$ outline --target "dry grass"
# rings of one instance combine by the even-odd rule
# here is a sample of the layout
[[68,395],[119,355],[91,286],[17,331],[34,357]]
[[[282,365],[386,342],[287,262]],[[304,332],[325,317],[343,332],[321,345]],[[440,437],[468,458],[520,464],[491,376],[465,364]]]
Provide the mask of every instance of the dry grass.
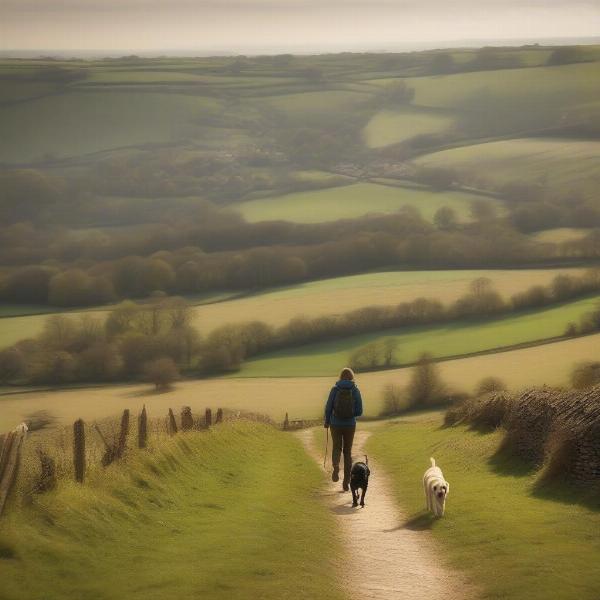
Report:
[[[45,409],[55,415],[60,423],[71,423],[78,417],[91,421],[115,414],[128,407],[135,415],[146,404],[150,417],[166,416],[170,407],[177,413],[183,405],[191,406],[194,412],[204,415],[205,408],[228,408],[234,410],[248,410],[266,414],[281,422],[288,411],[290,419],[310,419],[320,416],[328,393],[338,373],[332,373],[330,377],[250,378],[213,379],[181,382],[171,391],[158,394],[151,392],[146,384],[116,385],[91,388],[11,394],[0,396],[0,431],[8,430],[23,420],[26,415]],[[495,376],[502,378],[511,390],[537,385],[564,385],[568,383],[571,369],[574,363],[596,355],[600,342],[600,334],[530,348],[450,361],[440,363],[440,373],[445,382],[454,389],[473,391],[482,377]],[[411,369],[396,369],[359,375],[358,382],[365,401],[365,415],[377,416],[382,408],[383,388],[391,383],[404,387],[410,379]]]

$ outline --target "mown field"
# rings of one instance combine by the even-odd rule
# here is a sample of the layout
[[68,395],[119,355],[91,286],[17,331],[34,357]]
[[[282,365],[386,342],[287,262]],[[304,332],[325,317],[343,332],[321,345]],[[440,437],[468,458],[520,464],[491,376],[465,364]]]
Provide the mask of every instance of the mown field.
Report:
[[[313,317],[332,314],[338,314],[370,305],[408,302],[420,297],[436,298],[445,303],[450,303],[467,292],[470,284],[476,278],[485,277],[491,280],[494,286],[503,297],[507,298],[534,285],[548,285],[558,273],[578,275],[583,271],[577,268],[567,269],[476,270],[418,271],[396,271],[372,273],[314,281],[287,287],[273,289],[239,298],[229,298],[227,293],[204,294],[187,298],[195,306],[193,324],[204,333],[227,323],[251,320],[261,320],[274,326],[283,325],[295,316],[302,315]],[[25,337],[33,337],[42,330],[49,313],[57,310],[46,306],[0,305],[0,347],[8,346]],[[79,310],[64,312],[75,317],[88,313],[103,318],[108,314],[105,308]]]
[[213,598],[296,598],[300,588],[310,598],[343,598],[331,574],[338,549],[330,515],[313,491],[321,485],[321,474],[314,462],[308,461],[298,440],[271,427],[254,423],[225,424],[206,433],[185,435],[155,445],[150,454],[134,451],[125,463],[92,472],[84,486],[62,480],[55,491],[35,496],[28,505],[13,507],[3,518],[0,534],[0,574],[3,599],[44,598],[51,600],[69,597],[115,599],[127,598],[163,599],[167,596],[189,599],[205,596]]
[[484,321],[459,321],[438,325],[414,327],[360,335],[337,340],[291,348],[251,359],[244,363],[238,375],[250,377],[289,376],[319,376],[338,371],[348,363],[351,354],[365,344],[394,337],[398,343],[396,358],[397,364],[405,364],[413,362],[425,351],[437,358],[451,357],[538,341],[562,335],[570,322],[578,322],[581,316],[593,309],[598,302],[598,296],[564,304],[557,307],[536,310]]
[[600,142],[569,139],[559,139],[545,138],[541,139],[523,138],[460,147],[424,156],[417,160],[416,164],[432,167],[451,167],[476,181],[485,183],[492,186],[500,186],[514,180],[547,186],[554,196],[571,194],[578,192],[587,196],[595,194],[600,183]]
[[364,139],[369,148],[379,148],[405,141],[418,135],[440,133],[449,129],[454,122],[454,115],[436,111],[427,111],[411,109],[403,110],[383,110],[374,115],[363,130]]
[[[336,368],[322,377],[255,377],[223,378],[178,382],[171,392],[156,394],[148,384],[110,385],[77,389],[0,394],[0,430],[7,430],[23,420],[24,416],[47,409],[63,423],[69,424],[79,417],[92,421],[116,414],[125,407],[138,412],[145,404],[151,416],[167,415],[168,408],[178,409],[182,406],[191,406],[195,412],[202,413],[206,407],[220,407],[264,413],[282,422],[286,412],[293,418],[320,418],[329,390],[339,375]],[[600,341],[599,334],[534,347],[449,361],[439,363],[440,374],[450,387],[457,390],[472,391],[482,378],[492,376],[501,377],[512,390],[535,385],[568,385],[572,367],[575,363],[592,360],[597,354]],[[412,372],[410,367],[357,375],[357,380],[363,394],[366,415],[376,416],[382,408],[382,391],[385,385],[392,383],[402,386],[408,383]]]
[[493,201],[478,195],[458,191],[444,192],[436,192],[429,189],[420,189],[396,187],[369,183],[358,183],[351,185],[263,198],[243,202],[236,207],[248,221],[282,220],[309,223],[355,218],[371,213],[392,213],[407,205],[418,209],[424,218],[431,220],[435,212],[442,206],[449,206],[455,209],[460,219],[464,221],[469,219],[470,204],[475,200]]
[[[368,452],[381,461],[392,481],[397,500],[407,515],[407,521],[398,526],[421,530],[429,530],[443,551],[444,560],[454,568],[465,571],[482,589],[482,597],[493,599],[569,600],[573,599],[594,600],[600,596],[600,539],[592,533],[600,528],[600,512],[576,503],[576,492],[536,491],[536,474],[529,471],[516,459],[494,459],[502,433],[481,434],[462,427],[443,429],[441,414],[432,413],[413,418],[399,419],[376,429],[367,444]],[[429,463],[429,456],[434,456],[450,485],[444,519],[434,520],[425,512],[421,478]]]

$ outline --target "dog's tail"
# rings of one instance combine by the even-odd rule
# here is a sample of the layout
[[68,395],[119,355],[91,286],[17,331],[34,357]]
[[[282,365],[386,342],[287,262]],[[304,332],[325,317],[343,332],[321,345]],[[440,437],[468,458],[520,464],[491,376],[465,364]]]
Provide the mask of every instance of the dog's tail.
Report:
[[368,467],[368,457],[365,453],[365,463]]
[[431,465],[431,467],[435,467],[436,465],[435,459],[432,457],[430,457]]

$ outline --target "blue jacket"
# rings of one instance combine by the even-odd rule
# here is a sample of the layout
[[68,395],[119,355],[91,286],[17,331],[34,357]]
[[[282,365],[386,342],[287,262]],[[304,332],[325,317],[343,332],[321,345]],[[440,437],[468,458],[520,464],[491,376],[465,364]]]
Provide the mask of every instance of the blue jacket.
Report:
[[[331,390],[325,407],[325,423],[333,426],[342,427],[347,427],[356,425],[356,417],[362,416],[363,410],[362,399],[360,391],[353,381],[345,380],[339,380]],[[333,413],[333,405],[336,393],[339,388],[348,388],[352,389],[352,393],[354,400],[354,416],[350,419],[338,419]]]

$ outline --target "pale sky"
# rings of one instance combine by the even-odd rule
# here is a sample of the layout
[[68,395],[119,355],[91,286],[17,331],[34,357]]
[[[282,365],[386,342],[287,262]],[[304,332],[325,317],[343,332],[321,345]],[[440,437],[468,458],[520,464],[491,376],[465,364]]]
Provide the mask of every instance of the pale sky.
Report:
[[525,40],[600,36],[600,0],[0,0],[0,49],[113,50],[198,50],[236,53],[258,51],[364,50],[433,47],[438,43],[469,40]]

